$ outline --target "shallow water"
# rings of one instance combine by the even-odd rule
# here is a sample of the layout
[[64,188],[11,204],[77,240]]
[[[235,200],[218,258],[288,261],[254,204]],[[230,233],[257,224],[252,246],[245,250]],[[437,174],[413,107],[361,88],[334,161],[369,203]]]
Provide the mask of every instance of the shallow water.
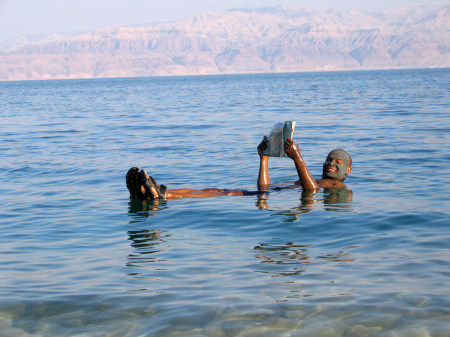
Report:
[[[0,335],[67,336],[450,336],[449,257],[448,253],[450,200],[448,192],[450,155],[449,69],[419,70],[123,79],[20,82],[0,82],[2,150],[0,154],[1,203],[0,272]],[[257,144],[280,119],[298,121],[294,137],[312,174],[318,178],[325,155],[333,148],[344,148],[353,156],[353,170],[346,181],[349,188],[308,193],[296,189],[273,192],[265,202],[254,196],[184,199],[159,203],[129,201],[124,175],[131,165],[147,169],[156,180],[171,187],[210,187],[255,189],[258,166]],[[296,171],[289,158],[270,158],[270,173],[273,184],[296,180]]]

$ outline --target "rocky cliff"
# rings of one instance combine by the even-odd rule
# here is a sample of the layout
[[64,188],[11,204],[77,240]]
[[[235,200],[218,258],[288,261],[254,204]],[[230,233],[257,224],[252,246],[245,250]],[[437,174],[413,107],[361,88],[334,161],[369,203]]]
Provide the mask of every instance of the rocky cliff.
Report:
[[333,10],[325,11],[280,6],[275,8],[243,9],[234,9],[224,13],[206,13],[182,21],[142,27],[125,27],[100,30],[75,36],[53,37],[0,54],[0,80],[52,79],[216,74],[337,70],[443,67],[450,67],[450,7],[436,6],[426,6],[389,10],[372,13],[346,12]]

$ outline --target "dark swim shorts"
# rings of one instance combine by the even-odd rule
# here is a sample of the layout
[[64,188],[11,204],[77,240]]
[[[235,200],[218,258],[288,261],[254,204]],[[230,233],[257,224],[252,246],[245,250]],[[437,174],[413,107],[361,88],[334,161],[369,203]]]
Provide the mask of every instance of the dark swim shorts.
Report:
[[[272,187],[274,188],[270,188],[270,190],[264,191],[254,191],[242,190],[238,190],[242,192],[244,196],[257,196],[261,195],[268,194],[273,191],[279,191],[283,189],[279,187]],[[224,191],[231,191],[233,190],[229,190],[225,189]]]
[[268,193],[267,191],[256,191],[240,190],[243,192],[244,196],[257,196]]

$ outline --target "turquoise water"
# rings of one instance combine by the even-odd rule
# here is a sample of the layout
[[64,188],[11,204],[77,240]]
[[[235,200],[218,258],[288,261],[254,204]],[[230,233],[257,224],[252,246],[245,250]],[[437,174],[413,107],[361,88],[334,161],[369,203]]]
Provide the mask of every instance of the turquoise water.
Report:
[[[450,69],[417,70],[123,79],[19,82],[0,82],[1,117],[0,134],[1,227],[0,246],[0,336],[255,336],[450,336],[449,254],[450,112]],[[353,171],[346,180],[348,189],[303,193],[297,189],[272,192],[264,204],[255,196],[181,199],[157,204],[129,201],[125,183],[125,172],[133,165],[147,170],[157,181],[171,188],[203,188],[207,187],[255,189],[258,167],[257,145],[276,121],[297,120],[294,137],[313,176],[320,177],[322,163],[330,149],[344,148],[353,156]],[[280,183],[297,179],[294,165],[289,158],[270,158],[271,182]]]

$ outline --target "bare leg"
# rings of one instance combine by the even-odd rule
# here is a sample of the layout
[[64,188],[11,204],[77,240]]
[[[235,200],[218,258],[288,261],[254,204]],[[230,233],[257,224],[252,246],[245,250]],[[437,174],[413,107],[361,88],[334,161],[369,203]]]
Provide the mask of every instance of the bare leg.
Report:
[[208,189],[200,190],[184,189],[179,190],[168,190],[165,195],[167,199],[174,199],[188,197],[208,197],[231,196],[243,196],[244,194],[242,191],[236,190],[227,191],[218,189]]
[[[241,191],[237,190],[227,190],[215,188],[199,189],[191,189],[181,188],[183,189],[166,190],[164,195],[165,199],[175,199],[187,197],[207,197],[230,196],[242,196],[245,194]],[[148,199],[147,194],[144,185],[140,185],[136,180],[131,181],[131,179],[141,172],[138,168],[132,168],[127,175],[127,186],[130,191],[130,196],[133,198],[144,199]],[[149,191],[154,197],[150,199],[158,200],[159,195],[157,189],[159,189],[160,185],[153,181],[155,185],[151,186]],[[151,179],[144,170],[143,171],[148,179]],[[133,181],[136,185],[132,185]],[[156,188],[152,187],[156,185]]]
[[183,188],[179,189],[173,189],[169,191],[173,193],[184,194],[192,193],[207,192],[225,192],[225,190],[223,189],[214,188],[198,189],[194,189]]

